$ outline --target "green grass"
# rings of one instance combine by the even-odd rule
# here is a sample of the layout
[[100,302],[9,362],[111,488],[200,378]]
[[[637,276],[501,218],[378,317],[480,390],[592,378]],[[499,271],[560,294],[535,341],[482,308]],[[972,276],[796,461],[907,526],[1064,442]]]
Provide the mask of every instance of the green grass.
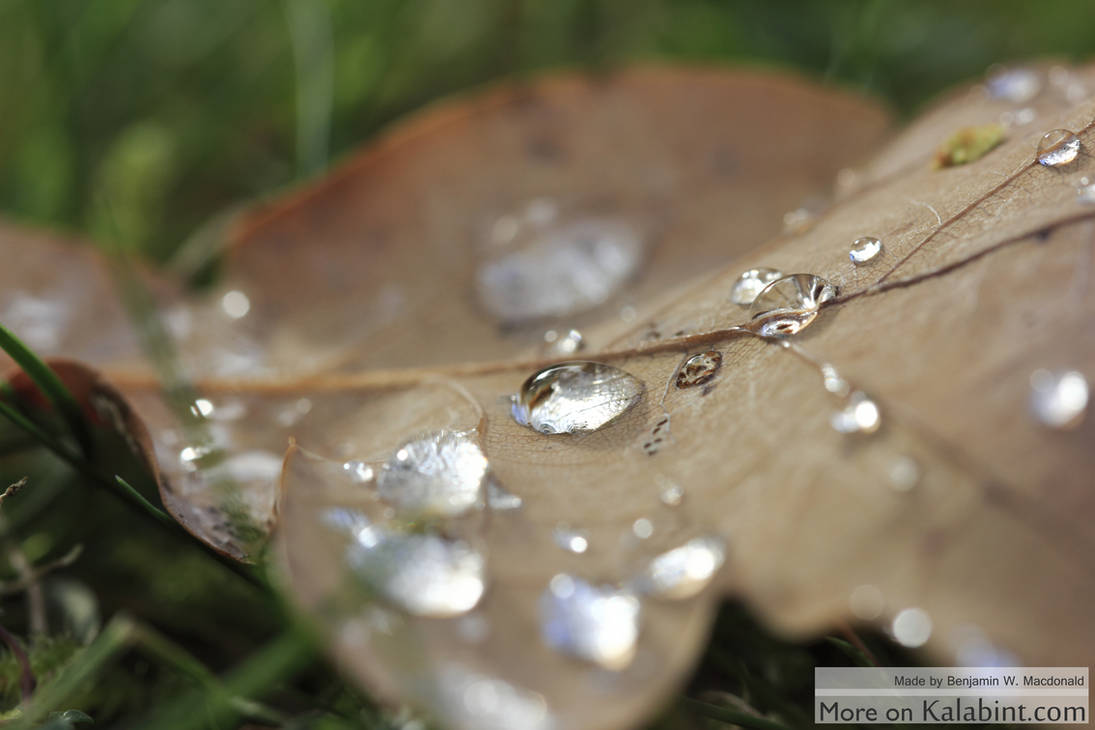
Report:
[[[1033,3],[1017,0],[917,3],[890,1],[814,3],[702,0],[467,0],[0,0],[0,216],[84,233],[119,250],[165,262],[188,275],[205,274],[206,258],[190,256],[235,207],[317,174],[400,116],[440,96],[495,80],[560,66],[602,69],[636,60],[694,61],[785,68],[878,97],[906,116],[951,84],[982,74],[992,63],[1047,54],[1076,59],[1095,53],[1088,0]],[[29,483],[0,507],[0,588],[24,579],[18,565],[31,565],[33,590],[0,593],[0,623],[21,638],[40,684],[31,709],[43,727],[79,727],[80,715],[48,717],[50,712],[86,711],[100,727],[234,727],[241,717],[291,728],[395,728],[399,722],[337,676],[272,592],[213,558],[178,529],[166,529],[153,491],[118,449],[92,435],[70,394],[32,352],[0,328],[0,346],[20,363],[55,409],[55,419],[39,420],[16,408],[7,389],[0,396],[0,489],[26,475]],[[915,664],[916,660],[881,636],[828,637],[805,645],[772,638],[740,605],[725,606],[707,652],[684,694],[652,725],[663,730],[728,727],[789,728],[809,726],[814,665]],[[0,713],[18,701],[20,669],[13,653],[0,649]],[[141,291],[124,291],[139,311]]]

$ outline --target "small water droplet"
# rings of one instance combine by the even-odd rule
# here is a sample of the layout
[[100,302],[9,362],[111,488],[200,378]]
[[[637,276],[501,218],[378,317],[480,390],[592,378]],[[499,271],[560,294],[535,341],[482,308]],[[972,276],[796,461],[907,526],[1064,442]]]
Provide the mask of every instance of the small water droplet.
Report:
[[474,431],[457,432],[440,431],[403,444],[381,468],[377,478],[377,488],[381,497],[401,510],[425,516],[453,516],[461,514],[481,503],[483,481],[487,473],[488,463],[478,444],[472,437]]
[[877,257],[882,251],[882,243],[877,237],[865,236],[855,240],[849,251],[849,257],[852,263],[856,265],[861,265],[869,263]]
[[634,657],[638,637],[641,606],[639,599],[630,592],[618,590],[610,586],[595,586],[570,575],[560,574],[553,578],[540,600],[541,634],[546,644],[561,652],[594,663],[604,668],[617,671],[626,668]]
[[1009,110],[1005,111],[1000,114],[999,121],[1000,125],[1006,128],[1014,128],[1026,126],[1034,121],[1037,117],[1037,113],[1035,109],[1031,107],[1024,107],[1013,111]]
[[1095,204],[1095,184],[1086,176],[1081,178],[1077,187],[1077,197],[1079,201],[1084,204]]
[[722,540],[713,536],[705,536],[691,539],[683,545],[668,551],[654,558],[643,572],[635,580],[636,589],[641,593],[673,600],[685,599],[696,595],[706,587],[724,562],[725,554]]
[[760,336],[769,338],[795,335],[815,320],[820,308],[835,297],[836,289],[832,284],[818,276],[807,274],[795,274],[773,281],[758,295],[751,308],[752,317],[748,327]]
[[342,466],[343,470],[355,484],[365,484],[371,482],[375,476],[375,472],[373,468],[365,462],[358,460],[345,461]]
[[845,407],[840,411],[834,413],[831,419],[831,425],[838,432],[848,434],[856,433],[865,434],[871,434],[878,430],[881,423],[881,415],[878,406],[871,398],[861,391],[856,391],[851,394]]
[[653,524],[648,518],[638,518],[632,525],[632,533],[639,539],[644,540],[650,538],[653,534],[654,529]]
[[624,371],[609,365],[586,361],[575,361],[546,367],[529,377],[522,386],[519,394],[512,397],[511,414],[516,422],[546,434],[590,432],[601,428],[637,404],[642,397],[643,383]]
[[1030,409],[1034,416],[1041,424],[1054,429],[1067,430],[1075,428],[1083,422],[1089,398],[1089,387],[1084,374],[1074,370],[1052,372],[1040,368],[1030,375]]
[[326,524],[349,534],[353,539],[346,556],[348,565],[357,577],[393,604],[414,615],[434,617],[451,617],[466,613],[477,605],[485,589],[485,561],[482,555],[467,543],[426,533],[401,533],[372,523],[360,513],[342,509],[334,509],[324,515]]
[[558,546],[567,551],[577,554],[582,554],[586,552],[589,546],[588,533],[583,531],[571,528],[563,523],[554,527],[552,535],[554,540]]
[[311,411],[313,404],[309,398],[300,398],[278,412],[276,418],[279,424],[286,428],[292,427]]
[[854,168],[842,168],[836,175],[834,186],[835,196],[838,198],[845,198],[855,193],[863,186],[862,174]]
[[1078,137],[1072,132],[1066,129],[1057,129],[1047,132],[1041,139],[1037,148],[1037,160],[1042,166],[1053,167],[1063,166],[1075,161],[1081,149],[1081,143]]
[[884,596],[877,586],[870,584],[862,584],[853,589],[849,597],[849,608],[856,617],[863,620],[873,620],[880,616],[884,607]]
[[1051,86],[1069,103],[1077,103],[1086,99],[1088,95],[1087,88],[1081,76],[1065,66],[1054,66],[1049,71],[1048,76]]
[[179,455],[179,459],[185,468],[192,470],[196,470],[203,459],[209,456],[214,452],[214,448],[208,445],[188,445],[180,450]]
[[621,320],[626,323],[632,323],[637,320],[638,314],[637,309],[631,305],[623,305],[618,312]]
[[832,364],[825,363],[819,366],[823,379],[823,384],[827,392],[831,393],[840,397],[847,397],[850,392],[850,385],[840,374]]
[[817,212],[813,206],[808,206],[804,205],[786,213],[783,217],[784,235],[791,235],[804,233],[810,229],[815,223],[817,216]]
[[663,477],[659,480],[660,491],[659,492],[659,500],[665,505],[671,507],[679,506],[683,501],[685,494],[683,487]]
[[759,267],[744,271],[735,282],[731,291],[731,302],[746,307],[752,304],[763,289],[771,283],[779,279],[783,278],[784,274],[776,269],[765,267]]
[[582,333],[576,329],[571,329],[563,334],[552,329],[545,331],[544,340],[547,346],[547,354],[554,356],[570,356],[583,349],[585,345]]
[[233,319],[240,319],[246,316],[250,312],[251,306],[249,297],[241,291],[237,290],[230,290],[223,295],[221,299],[221,307],[225,314]]
[[487,503],[491,510],[498,511],[506,511],[520,509],[523,505],[523,499],[519,496],[510,492],[492,479],[487,485]]
[[993,98],[1019,104],[1025,103],[1031,100],[1041,92],[1043,84],[1041,74],[1033,69],[1023,68],[1010,68],[991,71],[986,83],[989,93]]
[[198,417],[204,418],[209,416],[213,413],[214,409],[213,403],[209,400],[204,398],[197,398],[190,407],[190,412],[194,415]]
[[896,640],[905,647],[914,648],[924,645],[929,639],[932,633],[933,626],[930,617],[924,610],[914,607],[904,609],[897,614],[892,623],[892,632]]
[[715,377],[721,367],[722,357],[720,352],[713,350],[693,355],[687,358],[678,370],[676,378],[676,387],[681,389],[693,387],[707,383]]
[[891,484],[896,491],[906,492],[915,488],[919,483],[921,476],[921,469],[919,463],[913,458],[909,456],[900,456],[892,462],[889,472],[889,477]]

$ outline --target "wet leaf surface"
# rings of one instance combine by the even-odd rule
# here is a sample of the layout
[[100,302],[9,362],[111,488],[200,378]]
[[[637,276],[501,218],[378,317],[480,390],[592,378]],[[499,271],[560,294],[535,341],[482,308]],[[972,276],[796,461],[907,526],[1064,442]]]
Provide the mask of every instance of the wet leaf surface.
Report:
[[[1095,379],[1092,278],[1095,207],[1076,194],[1095,148],[1095,103],[1068,88],[1095,88],[1095,73],[1044,68],[1037,93],[1019,103],[980,88],[956,92],[864,164],[885,119],[864,102],[774,76],[646,69],[590,82],[566,76],[441,106],[393,131],[323,182],[249,215],[239,224],[222,288],[202,302],[185,302],[156,284],[181,360],[199,395],[192,420],[168,406],[153,370],[141,364],[119,309],[80,310],[82,297],[106,309],[111,281],[85,252],[44,241],[5,292],[26,291],[74,321],[36,345],[100,367],[147,426],[169,508],[197,534],[238,557],[248,552],[232,518],[275,531],[285,587],[327,633],[336,658],[376,693],[420,704],[456,728],[633,726],[671,696],[698,655],[720,596],[741,597],[772,625],[791,635],[811,635],[846,619],[886,627],[905,645],[923,645],[939,663],[977,663],[987,658],[1049,666],[1083,665],[1094,648],[1091,499],[1093,418],[1054,430],[1029,414],[1032,372],[1071,369]],[[520,256],[593,219],[627,225],[641,241],[635,271],[626,269],[635,247],[586,227],[573,251],[587,271],[630,271],[607,294],[564,276],[550,291],[582,306],[560,318],[501,315],[482,295],[484,264],[523,274]],[[596,409],[599,428],[542,434],[521,423],[561,391],[521,392],[531,374],[555,361],[544,352],[543,332],[575,327],[584,335],[581,358],[615,367],[642,386],[607,400],[600,385],[566,407]],[[751,312],[730,297],[743,271],[764,267],[821,277],[837,289],[792,337],[766,341],[742,330]],[[956,130],[1005,123],[1005,141],[967,164],[937,169],[932,155]],[[376,474],[412,472],[419,461],[430,466],[430,511],[377,489]],[[1034,159],[1041,134],[1056,127],[1076,131],[1083,147],[1075,163],[1050,168]],[[791,233],[780,233],[780,217],[837,179],[836,201]],[[849,261],[849,247],[867,235],[883,244],[867,266]],[[217,483],[234,484],[235,512],[227,513]],[[436,470],[453,470],[456,493],[444,495]],[[12,252],[26,234],[6,229],[0,247]],[[96,320],[111,348],[86,334]],[[538,284],[516,277],[534,299]]]

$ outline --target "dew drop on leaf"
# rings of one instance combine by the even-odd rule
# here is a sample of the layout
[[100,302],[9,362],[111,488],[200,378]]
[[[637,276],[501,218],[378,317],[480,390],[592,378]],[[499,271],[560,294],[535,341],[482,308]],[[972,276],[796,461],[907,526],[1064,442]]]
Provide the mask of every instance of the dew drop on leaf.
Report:
[[516,422],[546,434],[590,432],[603,427],[637,404],[642,397],[643,385],[639,380],[622,370],[605,364],[586,361],[575,361],[546,367],[529,377],[522,386],[519,393],[512,397],[511,413]]
[[771,338],[795,335],[814,321],[821,306],[835,297],[835,287],[823,278],[809,274],[795,274],[773,281],[758,295],[751,308],[752,317],[748,328],[762,337]]
[[681,389],[693,387],[706,383],[713,379],[721,368],[722,356],[720,352],[712,350],[690,356],[686,359],[677,372],[676,381],[676,387]]
[[1037,149],[1037,161],[1042,165],[1048,167],[1055,167],[1067,165],[1076,159],[1081,148],[1081,143],[1078,137],[1072,132],[1066,129],[1055,129],[1046,133],[1039,142]]
[[854,241],[849,251],[849,257],[852,263],[856,265],[861,265],[869,263],[875,259],[882,251],[882,244],[879,238],[868,236],[858,238]]
[[401,511],[427,517],[447,517],[459,515],[482,503],[483,484],[488,468],[488,462],[474,437],[475,431],[439,431],[402,444],[378,472],[377,487],[381,497]]
[[856,391],[850,395],[844,408],[833,414],[830,422],[833,428],[840,433],[851,434],[871,434],[878,430],[881,423],[881,414],[877,405],[871,398],[861,391]]
[[572,553],[579,554],[585,553],[588,549],[589,545],[588,535],[586,532],[572,528],[566,525],[561,524],[556,526],[553,530],[552,535],[555,542],[558,546],[567,551]]
[[553,329],[545,331],[544,338],[547,355],[564,357],[573,355],[585,347],[583,334],[578,329],[571,329],[563,334]]
[[712,535],[695,538],[652,559],[646,568],[634,581],[635,588],[640,593],[666,599],[679,600],[693,597],[705,588],[722,565],[725,558],[723,540]]
[[731,291],[731,301],[741,306],[749,306],[754,302],[760,292],[769,284],[783,277],[783,273],[773,268],[760,267],[745,270],[735,282]]
[[559,574],[552,578],[540,601],[541,634],[546,644],[563,653],[588,661],[610,670],[623,670],[633,659],[638,638],[641,603],[634,594],[607,586],[595,586],[571,575]]
[[1083,422],[1089,398],[1089,386],[1083,374],[1074,370],[1056,372],[1040,369],[1030,375],[1030,409],[1035,418],[1043,425],[1053,429],[1066,430],[1075,428]]

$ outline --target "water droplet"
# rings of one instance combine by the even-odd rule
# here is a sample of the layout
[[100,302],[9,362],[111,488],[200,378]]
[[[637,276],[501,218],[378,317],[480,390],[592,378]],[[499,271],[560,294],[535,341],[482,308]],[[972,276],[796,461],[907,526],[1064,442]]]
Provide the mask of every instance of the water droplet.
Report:
[[834,186],[834,190],[836,198],[845,198],[857,192],[863,186],[863,181],[861,173],[853,168],[842,168],[836,175]]
[[889,477],[891,484],[895,490],[905,492],[914,489],[919,483],[921,476],[921,469],[919,463],[910,456],[901,456],[894,460],[890,466]]
[[199,466],[199,462],[214,452],[214,449],[208,445],[189,445],[180,450],[179,455],[179,459],[185,468],[192,470],[196,470]]
[[1037,148],[1037,160],[1042,166],[1053,167],[1064,166],[1074,161],[1077,157],[1081,148],[1081,143],[1078,137],[1072,132],[1066,129],[1057,129],[1047,132],[1041,139]]
[[658,480],[660,488],[659,495],[659,500],[665,505],[671,507],[679,506],[683,501],[685,494],[684,489],[678,484],[659,475],[660,479]]
[[488,482],[487,489],[487,502],[489,507],[495,511],[506,511],[520,509],[523,505],[523,499],[519,496],[508,491],[499,484],[492,480]]
[[637,319],[638,315],[637,309],[631,305],[623,305],[618,312],[621,320],[626,323],[632,323]]
[[752,304],[763,289],[771,283],[783,277],[783,273],[773,268],[759,267],[744,271],[735,282],[731,291],[731,301],[741,306],[748,306]]
[[343,470],[355,484],[365,484],[371,482],[375,476],[375,470],[368,464],[359,460],[352,460],[344,462],[342,466]]
[[583,349],[585,345],[582,333],[576,329],[571,329],[562,335],[554,329],[545,331],[544,340],[547,346],[547,354],[554,356],[570,356]]
[[635,579],[636,589],[642,593],[668,599],[679,600],[694,596],[704,589],[724,562],[725,554],[722,540],[713,536],[703,536],[691,540],[681,546],[666,552],[654,558],[640,576]]
[[235,290],[230,290],[223,295],[221,299],[221,307],[225,314],[233,319],[240,319],[244,317],[249,313],[251,306],[249,297],[241,291]]
[[502,679],[483,674],[465,665],[446,664],[438,671],[436,689],[446,725],[461,730],[556,730],[557,724],[549,712],[546,700],[539,694],[516,686]]
[[563,653],[591,662],[610,670],[623,670],[634,657],[638,637],[641,603],[632,593],[615,589],[610,586],[594,586],[580,579],[560,573],[553,578],[540,600],[541,626],[542,637],[548,645]]
[[357,577],[389,601],[415,616],[448,617],[464,614],[477,605],[485,589],[485,560],[479,552],[463,541],[446,539],[434,534],[411,534],[394,531],[372,523],[362,514],[343,509],[335,509],[324,515],[327,524],[351,535],[353,539],[346,556],[349,566]]
[[881,423],[881,415],[878,406],[871,398],[861,391],[857,391],[850,394],[846,407],[832,415],[831,424],[836,431],[847,434],[857,433],[864,434],[871,434],[878,430]]
[[590,218],[537,231],[528,244],[484,263],[479,269],[477,277],[480,302],[490,315],[503,322],[518,323],[554,316],[564,316],[587,310],[606,302],[637,271],[642,260],[644,245],[638,229],[622,220]]
[[1075,428],[1083,422],[1089,398],[1089,388],[1084,374],[1074,370],[1052,372],[1040,368],[1030,375],[1030,409],[1037,420],[1045,426],[1056,429],[1067,430]]
[[1080,203],[1087,204],[1095,204],[1095,184],[1086,176],[1082,177],[1077,187],[1077,196]]
[[1064,66],[1054,66],[1049,71],[1048,75],[1051,86],[1069,103],[1077,103],[1087,98],[1088,94],[1087,89],[1082,77]]
[[529,377],[522,386],[519,394],[512,397],[511,413],[516,422],[546,434],[587,432],[597,430],[612,421],[637,404],[643,395],[643,384],[625,371],[608,365],[585,361],[575,361],[546,367]]
[[998,69],[990,74],[986,82],[989,93],[993,98],[1019,104],[1025,103],[1031,100],[1040,93],[1043,85],[1041,74],[1034,70],[1025,68]]
[[713,350],[689,356],[678,370],[676,378],[676,387],[681,389],[697,386],[708,382],[714,378],[720,369],[722,361],[722,356],[720,352]]
[[574,529],[564,524],[559,524],[553,530],[553,538],[557,545],[563,549],[576,554],[582,554],[586,552],[589,546],[588,533],[583,531]]
[[794,274],[772,282],[758,295],[751,308],[752,317],[748,328],[763,337],[781,337],[795,335],[814,321],[821,306],[835,297],[836,289],[832,284],[818,276],[807,274]]
[[923,609],[913,607],[904,609],[897,614],[892,623],[892,632],[896,640],[905,647],[914,648],[924,645],[930,638],[932,631],[932,622],[929,616]]
[[653,524],[648,518],[638,518],[632,525],[632,533],[639,539],[644,540],[650,538],[653,534],[654,529]]
[[840,397],[847,397],[850,392],[850,385],[840,374],[833,365],[826,363],[819,366],[823,379],[823,384],[827,392],[831,393]]
[[1006,128],[1014,128],[1026,126],[1034,121],[1037,117],[1037,113],[1035,109],[1031,107],[1024,107],[1013,111],[1009,110],[1001,113],[999,119],[999,123]]
[[481,503],[483,481],[488,469],[487,460],[476,441],[472,438],[474,431],[457,432],[440,431],[403,444],[380,470],[377,479],[377,488],[381,497],[401,510],[425,516],[456,516]]
[[190,407],[190,412],[197,417],[204,418],[209,416],[213,413],[214,409],[213,403],[209,400],[204,398],[197,398]]
[[876,585],[864,584],[853,589],[849,597],[849,608],[856,617],[863,620],[873,620],[880,616],[884,607],[884,598],[882,593]]
[[279,424],[286,428],[292,427],[311,411],[313,404],[309,398],[299,398],[288,406],[279,411],[276,417]]
[[878,238],[866,236],[855,240],[849,251],[849,257],[852,263],[856,265],[867,264],[876,258],[882,251],[882,243]]
[[802,206],[786,213],[783,217],[784,235],[791,235],[805,233],[814,225],[818,212],[809,206]]

